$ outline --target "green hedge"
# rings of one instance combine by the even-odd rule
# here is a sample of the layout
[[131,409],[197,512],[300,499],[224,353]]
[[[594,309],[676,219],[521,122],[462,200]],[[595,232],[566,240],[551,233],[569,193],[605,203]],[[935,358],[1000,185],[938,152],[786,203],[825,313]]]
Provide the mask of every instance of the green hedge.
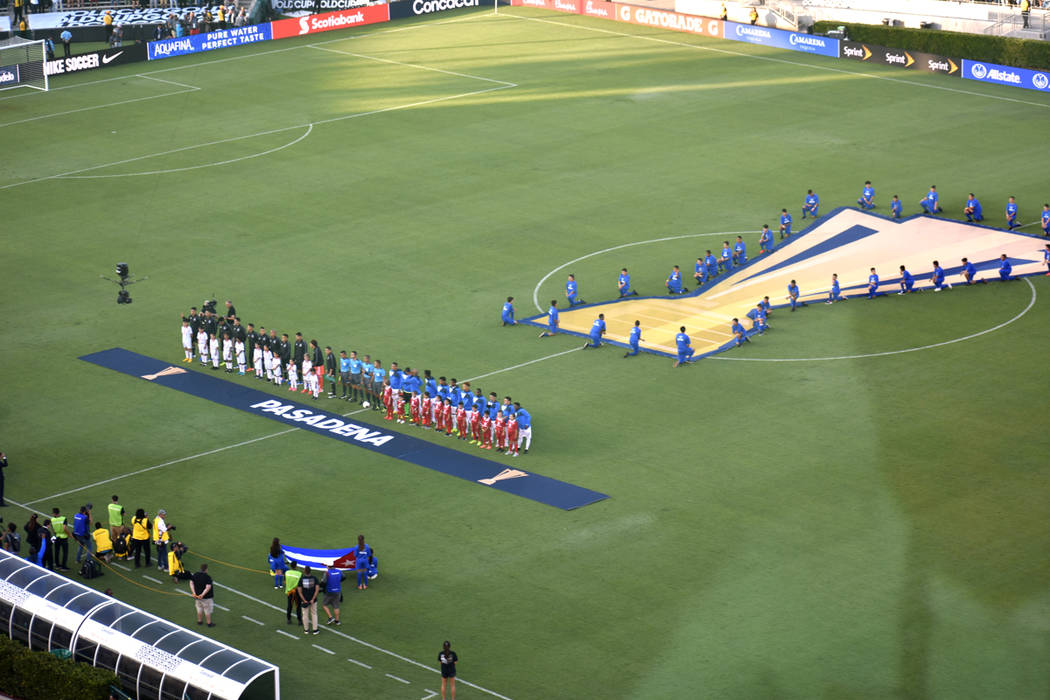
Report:
[[1017,67],[1044,70],[1050,68],[1050,42],[932,30],[893,27],[882,25],[850,24],[829,21],[815,22],[813,29],[814,33],[824,34],[841,26],[846,26],[848,38],[853,41],[874,44],[892,48],[919,51],[958,59],[962,58]]
[[0,692],[25,700],[106,700],[110,697],[109,686],[118,684],[118,679],[113,673],[71,660],[62,660],[49,653],[30,650],[19,642],[0,636]]

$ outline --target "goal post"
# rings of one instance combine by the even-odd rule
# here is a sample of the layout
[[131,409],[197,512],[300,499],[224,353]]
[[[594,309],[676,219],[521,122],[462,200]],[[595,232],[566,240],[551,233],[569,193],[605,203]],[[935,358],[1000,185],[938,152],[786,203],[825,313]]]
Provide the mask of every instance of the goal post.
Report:
[[44,91],[48,90],[49,84],[46,68],[46,49],[44,40],[31,41],[16,37],[11,39],[0,41],[0,91],[23,87]]

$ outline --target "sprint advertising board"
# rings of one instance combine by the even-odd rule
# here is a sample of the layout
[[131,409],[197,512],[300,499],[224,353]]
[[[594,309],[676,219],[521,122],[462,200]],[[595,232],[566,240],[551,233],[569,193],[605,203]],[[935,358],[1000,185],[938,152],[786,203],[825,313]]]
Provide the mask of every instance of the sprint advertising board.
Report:
[[841,41],[841,58],[892,66],[906,69],[951,75],[960,75],[960,60],[927,53],[890,48],[873,44],[867,44],[849,41]]
[[1038,71],[964,59],[962,74],[963,78],[980,82],[988,82],[1044,92],[1050,91],[1050,71]]
[[726,39],[837,58],[840,58],[840,48],[838,39],[822,36],[782,30],[769,27],[731,22],[726,22],[724,37]]

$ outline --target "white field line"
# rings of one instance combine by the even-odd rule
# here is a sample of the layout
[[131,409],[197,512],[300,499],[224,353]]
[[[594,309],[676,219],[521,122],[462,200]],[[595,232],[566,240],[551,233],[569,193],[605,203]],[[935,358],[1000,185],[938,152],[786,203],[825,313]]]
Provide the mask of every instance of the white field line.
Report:
[[330,655],[335,655],[335,652],[328,649],[317,644],[311,644],[314,648],[318,649]]
[[274,630],[279,634],[297,641],[299,640],[299,637],[280,629]]
[[517,87],[517,84],[506,81],[499,80],[437,68],[378,57],[331,48],[312,43],[308,48],[329,52],[346,55],[378,62],[385,63],[445,74],[460,77],[484,81],[504,85],[510,87]]
[[163,582],[151,576],[147,575],[144,574],[142,577],[147,580],[148,580],[157,584],[163,584]]
[[394,680],[404,684],[410,684],[410,681],[391,674],[386,672],[384,675]]
[[241,615],[242,619],[246,620],[255,624],[259,626],[265,626],[265,623],[245,615]]
[[213,603],[214,607],[229,613],[230,609],[229,608],[221,605],[217,603]]
[[367,669],[371,670],[373,667],[369,665],[351,658],[347,658],[347,661]]
[[[231,164],[275,153],[295,145],[307,138],[312,132],[314,124],[309,124],[305,132],[290,142],[268,150],[228,160],[179,168],[172,168],[159,170],[138,172],[95,175],[74,175],[58,176],[54,179],[93,179],[127,177],[162,174],[168,174]],[[144,156],[148,158],[153,156]]]
[[115,562],[112,562],[111,565],[115,566],[129,572],[132,570],[129,566]]
[[546,360],[565,355],[583,349],[580,347],[574,347],[574,348],[549,355],[522,363],[469,378],[463,381],[473,382],[480,379],[520,368]]
[[428,689],[423,690],[429,694],[420,699],[422,700],[430,700],[438,695],[438,692]]
[[530,21],[601,33],[704,51],[708,51],[759,60],[872,79],[883,80],[928,89],[934,89],[973,96],[1050,109],[1050,104],[1034,102],[1025,100],[926,83],[821,65],[802,62],[768,56],[756,55],[734,50],[701,45],[650,36],[634,34],[534,17],[529,17],[518,15],[499,14],[494,16],[504,19],[512,19]]
[[750,358],[719,355],[712,355],[703,359],[761,362],[810,362],[861,359],[897,355],[931,349],[970,340],[999,330],[1015,322],[1028,313],[1035,304],[1037,299],[1036,288],[1028,278],[1022,278],[1029,286],[1031,290],[1031,297],[1027,306],[1019,313],[1012,318],[993,327],[965,336],[928,345],[898,350],[854,355],[806,358]]
[[734,231],[732,232],[722,232],[687,234],[639,241],[622,244],[589,253],[569,261],[555,268],[546,274],[536,285],[533,292],[533,302],[538,311],[544,312],[538,301],[538,293],[541,286],[553,275],[569,266],[585,259],[620,249],[654,243],[690,238],[714,236],[724,236],[743,235],[754,231]]
[[70,110],[42,115],[4,123],[0,123],[0,128],[42,120],[60,116],[128,104],[156,99],[196,91],[202,89],[197,87],[191,87],[188,89],[184,89],[157,95],[130,99]]

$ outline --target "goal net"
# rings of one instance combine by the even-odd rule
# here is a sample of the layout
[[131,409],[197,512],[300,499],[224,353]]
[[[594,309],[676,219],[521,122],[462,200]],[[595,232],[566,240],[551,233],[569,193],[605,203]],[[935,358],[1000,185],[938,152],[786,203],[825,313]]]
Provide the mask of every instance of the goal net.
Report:
[[16,37],[8,40],[0,40],[0,90],[5,90],[22,87],[26,87],[44,91],[48,91],[48,79],[45,68],[46,57],[45,42],[41,40],[31,41]]

